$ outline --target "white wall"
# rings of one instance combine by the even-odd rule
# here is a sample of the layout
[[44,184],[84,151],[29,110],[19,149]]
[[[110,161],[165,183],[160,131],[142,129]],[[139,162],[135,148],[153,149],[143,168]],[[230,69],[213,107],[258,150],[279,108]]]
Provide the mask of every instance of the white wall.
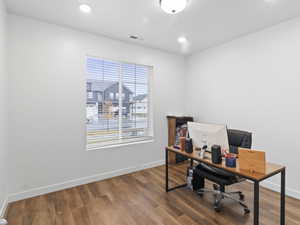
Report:
[[7,48],[6,41],[6,9],[3,0],[0,0],[0,214],[2,213],[2,209],[6,196],[7,169],[6,167],[7,157],[7,135],[6,137],[7,131],[7,119],[8,114],[7,97],[8,76],[6,68],[6,46]]
[[[12,200],[65,187],[67,181],[88,177],[87,179],[72,181],[70,185],[115,174],[111,172],[120,170],[124,172],[141,165],[154,165],[164,159],[163,150],[167,140],[167,130],[165,116],[169,113],[181,113],[184,107],[186,113],[196,117],[198,121],[225,123],[231,128],[253,131],[253,148],[267,150],[267,157],[269,161],[287,165],[287,185],[289,194],[300,198],[300,183],[297,175],[300,144],[298,137],[300,133],[300,104],[297,98],[300,93],[298,60],[300,55],[300,19],[293,20],[230,42],[191,56],[185,62],[183,57],[156,50],[133,45],[10,14],[8,21],[9,32],[9,66],[10,82],[9,95],[10,109],[9,120],[10,164],[11,178],[9,188],[9,194],[24,192],[13,196]],[[154,66],[154,120],[155,142],[118,148],[85,152],[85,58],[86,54],[112,59],[139,63]],[[280,179],[276,176],[268,186],[276,189]],[[1,88],[0,97],[5,96],[6,90]],[[63,183],[56,186],[46,186]],[[99,174],[104,176],[92,176]]]
[[[183,57],[156,50],[125,43],[62,27],[32,20],[27,18],[9,15],[9,41],[10,103],[10,124],[11,162],[12,178],[10,182],[10,193],[17,193],[48,185],[58,184],[67,181],[145,164],[160,162],[164,157],[163,149],[167,140],[167,124],[165,116],[169,113],[180,113],[183,109],[183,81],[184,61]],[[129,146],[121,148],[108,149],[85,152],[85,58],[87,54],[111,59],[137,63],[154,66],[153,89],[155,142],[151,143]],[[22,195],[26,196],[39,191],[35,191]]]
[[[300,19],[295,19],[233,41],[191,56],[187,61],[188,73],[186,83],[186,99],[190,99],[186,105],[186,112],[196,116],[198,121],[225,123],[231,128],[253,131],[253,148],[266,150],[268,160],[282,164],[287,166],[287,185],[289,194],[300,198],[299,162],[300,156],[300,90],[299,86],[300,80]],[[268,185],[276,189],[280,183],[278,175]]]

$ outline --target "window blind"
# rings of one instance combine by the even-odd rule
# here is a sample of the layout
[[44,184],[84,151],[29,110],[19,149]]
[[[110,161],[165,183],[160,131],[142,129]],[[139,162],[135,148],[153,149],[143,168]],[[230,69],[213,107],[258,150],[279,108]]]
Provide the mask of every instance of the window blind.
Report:
[[134,141],[138,138],[150,137],[149,104],[149,76],[151,68],[147,66],[101,59],[93,57],[87,57],[87,102],[86,106],[87,140],[88,145],[106,145],[117,143],[121,141],[127,142]]

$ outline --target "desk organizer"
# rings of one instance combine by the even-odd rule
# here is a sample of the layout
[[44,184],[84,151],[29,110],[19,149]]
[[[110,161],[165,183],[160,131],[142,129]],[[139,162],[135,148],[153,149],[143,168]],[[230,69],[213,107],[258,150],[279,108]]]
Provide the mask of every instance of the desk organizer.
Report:
[[228,158],[225,158],[225,163],[227,167],[235,168],[236,166],[236,158],[234,157],[230,158],[232,157]]

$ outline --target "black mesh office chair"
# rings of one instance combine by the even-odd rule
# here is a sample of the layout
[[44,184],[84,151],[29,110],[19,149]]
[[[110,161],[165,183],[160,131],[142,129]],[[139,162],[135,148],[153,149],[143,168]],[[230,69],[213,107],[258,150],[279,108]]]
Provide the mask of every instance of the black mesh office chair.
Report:
[[[201,162],[196,168],[195,172],[198,176],[202,178],[204,184],[204,178],[205,178],[215,183],[212,190],[204,188],[198,189],[198,194],[201,196],[206,192],[214,193],[215,197],[214,207],[215,211],[220,212],[221,210],[221,203],[222,199],[227,198],[231,199],[239,203],[244,209],[244,213],[246,214],[250,212],[249,208],[245,205],[244,200],[244,196],[241,191],[231,192],[226,192],[224,187],[230,185],[244,181],[245,179],[239,177],[233,174],[217,168],[211,167]],[[252,134],[248,132],[236,130],[228,130],[228,136],[230,148],[230,153],[238,153],[238,147],[247,148],[251,148],[252,140]]]

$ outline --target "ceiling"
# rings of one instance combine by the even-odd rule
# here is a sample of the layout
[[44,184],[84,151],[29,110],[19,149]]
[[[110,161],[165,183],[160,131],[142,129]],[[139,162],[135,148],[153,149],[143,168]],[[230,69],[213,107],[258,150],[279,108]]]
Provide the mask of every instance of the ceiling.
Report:
[[[177,53],[189,54],[233,39],[237,37],[278,23],[285,20],[300,16],[300,0],[190,0],[186,9],[181,13],[174,15],[170,15],[163,12],[159,6],[159,0],[79,0],[86,2],[92,6],[92,12],[89,14],[82,13],[78,8],[79,4],[78,0],[6,0],[6,2],[9,12],[20,15],[27,16],[49,22],[70,27],[89,32],[107,36],[116,39],[134,43]],[[177,41],[178,36],[184,36],[188,39],[188,44],[181,45]],[[142,40],[133,40],[128,37],[130,35],[136,35],[144,39]]]

